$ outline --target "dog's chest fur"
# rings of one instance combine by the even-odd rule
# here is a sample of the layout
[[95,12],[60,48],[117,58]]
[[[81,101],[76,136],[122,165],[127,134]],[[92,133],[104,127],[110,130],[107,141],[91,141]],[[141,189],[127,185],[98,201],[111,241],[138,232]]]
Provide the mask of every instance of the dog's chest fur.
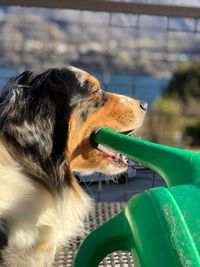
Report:
[[83,222],[88,213],[91,208],[91,201],[87,195],[79,188],[79,193],[75,192],[72,188],[68,187],[64,188],[62,192],[59,196],[52,196],[42,187],[30,180],[21,173],[20,167],[10,156],[3,145],[0,143],[0,193],[1,197],[0,204],[0,217],[5,218],[9,232],[9,246],[17,246],[18,248],[25,249],[32,247],[44,241],[49,243],[51,246],[56,247],[64,244],[76,235],[82,233],[84,228]]

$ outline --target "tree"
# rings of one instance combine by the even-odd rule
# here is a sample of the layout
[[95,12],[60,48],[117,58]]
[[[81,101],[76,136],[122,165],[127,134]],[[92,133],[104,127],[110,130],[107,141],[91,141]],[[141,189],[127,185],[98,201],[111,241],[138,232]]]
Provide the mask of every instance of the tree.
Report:
[[178,98],[180,100],[185,104],[188,105],[190,102],[191,98],[193,98],[197,100],[200,100],[200,62],[199,60],[197,61],[192,61],[183,63],[174,74],[165,93],[165,95]]
[[194,61],[188,61],[180,65],[178,69],[174,74],[168,86],[162,96],[158,100],[149,116],[148,122],[149,122],[149,138],[157,142],[166,144],[171,145],[179,145],[177,146],[191,145],[200,146],[200,60],[196,60]]

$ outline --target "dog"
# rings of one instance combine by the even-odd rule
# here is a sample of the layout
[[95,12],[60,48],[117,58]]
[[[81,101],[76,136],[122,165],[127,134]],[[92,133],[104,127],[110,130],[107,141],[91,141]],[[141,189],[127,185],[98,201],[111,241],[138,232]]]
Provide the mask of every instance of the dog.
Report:
[[94,147],[90,141],[92,133],[103,126],[112,130],[130,135],[136,129],[142,125],[147,108],[146,102],[124,96],[103,91],[98,80],[85,71],[70,66],[63,68],[54,68],[39,72],[26,71],[10,80],[1,91],[0,102],[0,229],[4,236],[5,242],[1,248],[0,257],[0,267],[44,267],[51,266],[56,252],[60,247],[65,246],[84,231],[84,221],[92,207],[92,201],[80,186],[72,172],[78,171],[87,173],[96,171],[111,175],[117,174],[126,171],[127,167],[126,159],[114,151],[103,146]]

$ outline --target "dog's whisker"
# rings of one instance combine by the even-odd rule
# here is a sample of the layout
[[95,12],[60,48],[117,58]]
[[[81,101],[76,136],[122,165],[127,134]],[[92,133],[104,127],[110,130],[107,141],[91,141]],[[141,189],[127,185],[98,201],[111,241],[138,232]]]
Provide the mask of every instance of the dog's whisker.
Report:
[[[83,182],[85,186],[89,192],[92,198],[94,199],[94,195],[92,191],[85,180],[84,181],[83,175],[81,180],[83,181]],[[90,183],[91,185],[91,182]]]
[[116,179],[117,175],[106,175],[106,179],[108,182],[111,181],[115,183],[118,183]]

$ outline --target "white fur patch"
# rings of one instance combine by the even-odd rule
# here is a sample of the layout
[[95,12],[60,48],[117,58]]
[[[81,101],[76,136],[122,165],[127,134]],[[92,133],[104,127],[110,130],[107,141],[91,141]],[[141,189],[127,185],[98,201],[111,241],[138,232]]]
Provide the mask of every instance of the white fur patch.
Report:
[[80,195],[79,195],[71,189],[69,188],[64,191],[63,192],[62,196],[58,196],[50,206],[46,210],[39,219],[37,226],[41,229],[46,229],[47,233],[43,230],[41,234],[40,232],[40,236],[45,240],[48,238],[50,242],[56,245],[67,245],[68,240],[69,241],[77,235],[83,234],[84,230],[84,220],[88,215],[88,214],[91,209],[91,202],[86,194],[82,191]]
[[89,74],[88,73],[82,70],[72,66],[69,66],[68,69],[74,72],[76,76],[76,77],[80,83],[80,85],[83,85],[85,81],[85,76]]
[[115,96],[119,97],[121,103],[127,103],[132,101],[133,100],[129,97],[123,95],[117,94],[112,93],[114,94],[112,95],[117,95]]
[[42,242],[47,242],[54,247],[67,244],[75,235],[83,233],[84,227],[84,220],[88,214],[92,207],[90,198],[80,189],[78,193],[71,188],[63,189],[61,195],[53,197],[41,186],[38,184],[33,182],[20,172],[20,167],[9,155],[4,146],[0,143],[0,217],[5,219],[9,229],[9,238],[8,243],[10,247],[15,247],[19,249],[29,249]]

